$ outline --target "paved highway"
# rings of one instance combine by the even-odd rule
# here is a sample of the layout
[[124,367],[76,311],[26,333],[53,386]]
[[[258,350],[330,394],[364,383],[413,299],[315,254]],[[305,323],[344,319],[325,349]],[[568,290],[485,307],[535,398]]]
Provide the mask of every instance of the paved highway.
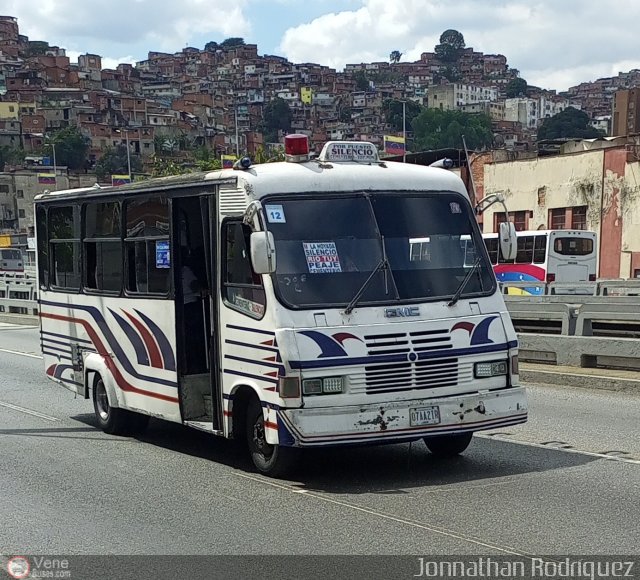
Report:
[[293,481],[273,481],[252,473],[246,460],[235,455],[230,442],[156,420],[142,439],[107,436],[95,428],[92,405],[44,378],[36,328],[0,327],[0,553],[119,554],[640,554],[637,529],[640,518],[640,439],[638,435],[640,396],[530,384],[532,420],[527,425],[475,438],[466,455],[449,462],[437,462],[421,444],[307,453],[300,473]]

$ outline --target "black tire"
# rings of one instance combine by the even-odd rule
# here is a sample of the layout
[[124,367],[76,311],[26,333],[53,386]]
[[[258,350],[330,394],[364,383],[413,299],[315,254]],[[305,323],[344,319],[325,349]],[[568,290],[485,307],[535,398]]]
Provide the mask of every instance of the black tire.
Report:
[[465,451],[471,442],[473,434],[472,432],[459,434],[430,437],[425,437],[424,440],[427,447],[432,454],[439,458],[450,458],[460,454]]
[[116,435],[126,435],[141,434],[146,429],[149,420],[149,416],[131,412],[118,408],[112,407],[109,403],[105,386],[101,376],[97,375],[94,382],[93,395],[94,412],[99,426],[105,433]]
[[271,445],[266,442],[263,411],[259,401],[256,397],[252,397],[247,407],[246,438],[250,456],[254,465],[259,472],[270,477],[280,478],[284,477],[292,472],[298,461],[298,449],[276,445]]

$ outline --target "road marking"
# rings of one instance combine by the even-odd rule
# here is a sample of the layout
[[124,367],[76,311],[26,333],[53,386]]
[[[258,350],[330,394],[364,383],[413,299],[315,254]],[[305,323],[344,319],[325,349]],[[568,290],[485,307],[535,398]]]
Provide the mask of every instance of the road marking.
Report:
[[578,449],[532,442],[514,439],[497,435],[484,434],[476,433],[475,436],[480,438],[516,444],[518,445],[534,447],[542,449],[551,450],[562,452],[588,456],[611,461],[640,465],[640,460],[613,455],[587,451]]
[[528,558],[532,558],[533,556],[517,549],[511,547],[494,545],[466,535],[444,528],[439,528],[410,520],[391,515],[368,508],[363,507],[343,501],[332,499],[311,491],[303,490],[307,493],[301,493],[301,490],[289,485],[279,483],[259,477],[248,475],[243,473],[233,472],[236,476],[274,487],[291,493],[295,493],[305,498],[312,498],[327,503],[336,505],[383,519],[427,531],[473,544],[489,549],[496,550],[503,553]]
[[6,353],[18,355],[32,358],[43,359],[43,356],[24,352],[5,349],[0,348],[0,352],[4,352]]
[[18,406],[8,403],[0,401],[0,407],[8,408],[9,409],[27,414],[44,419],[50,421],[59,423],[60,419],[33,410]]

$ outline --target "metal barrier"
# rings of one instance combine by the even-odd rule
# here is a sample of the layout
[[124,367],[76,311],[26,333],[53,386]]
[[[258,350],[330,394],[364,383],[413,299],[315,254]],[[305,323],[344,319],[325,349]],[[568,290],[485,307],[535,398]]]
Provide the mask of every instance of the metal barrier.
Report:
[[37,321],[38,312],[36,280],[27,274],[21,273],[10,273],[4,272],[0,274],[0,320],[6,322],[11,322],[19,324],[32,324]]
[[525,298],[542,295],[560,295],[564,296],[571,295],[612,296],[640,296],[640,279],[600,279],[594,282],[553,282],[549,283],[540,281],[499,282],[500,287],[503,294]]
[[[526,362],[540,362],[562,365],[589,367],[600,366],[636,370],[640,370],[640,280],[600,280],[595,283],[582,283],[570,285],[561,283],[524,282],[501,284],[502,288],[543,288],[543,293],[536,295],[519,295],[505,294],[504,299],[520,339],[520,359]],[[38,324],[37,285],[35,278],[28,275],[0,273],[0,321],[21,324]],[[593,288],[593,294],[582,293],[587,286]],[[562,294],[568,290],[571,294]]]

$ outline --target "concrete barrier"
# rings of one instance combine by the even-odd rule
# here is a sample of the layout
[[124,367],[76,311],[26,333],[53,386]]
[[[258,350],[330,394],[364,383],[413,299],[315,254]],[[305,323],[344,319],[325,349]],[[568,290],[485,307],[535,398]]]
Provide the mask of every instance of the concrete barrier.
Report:
[[517,300],[508,302],[507,306],[511,317],[515,325],[519,327],[526,325],[531,322],[548,321],[556,322],[555,328],[559,331],[555,334],[569,335],[574,334],[576,316],[575,315],[576,307],[565,303],[535,301],[527,302]]

